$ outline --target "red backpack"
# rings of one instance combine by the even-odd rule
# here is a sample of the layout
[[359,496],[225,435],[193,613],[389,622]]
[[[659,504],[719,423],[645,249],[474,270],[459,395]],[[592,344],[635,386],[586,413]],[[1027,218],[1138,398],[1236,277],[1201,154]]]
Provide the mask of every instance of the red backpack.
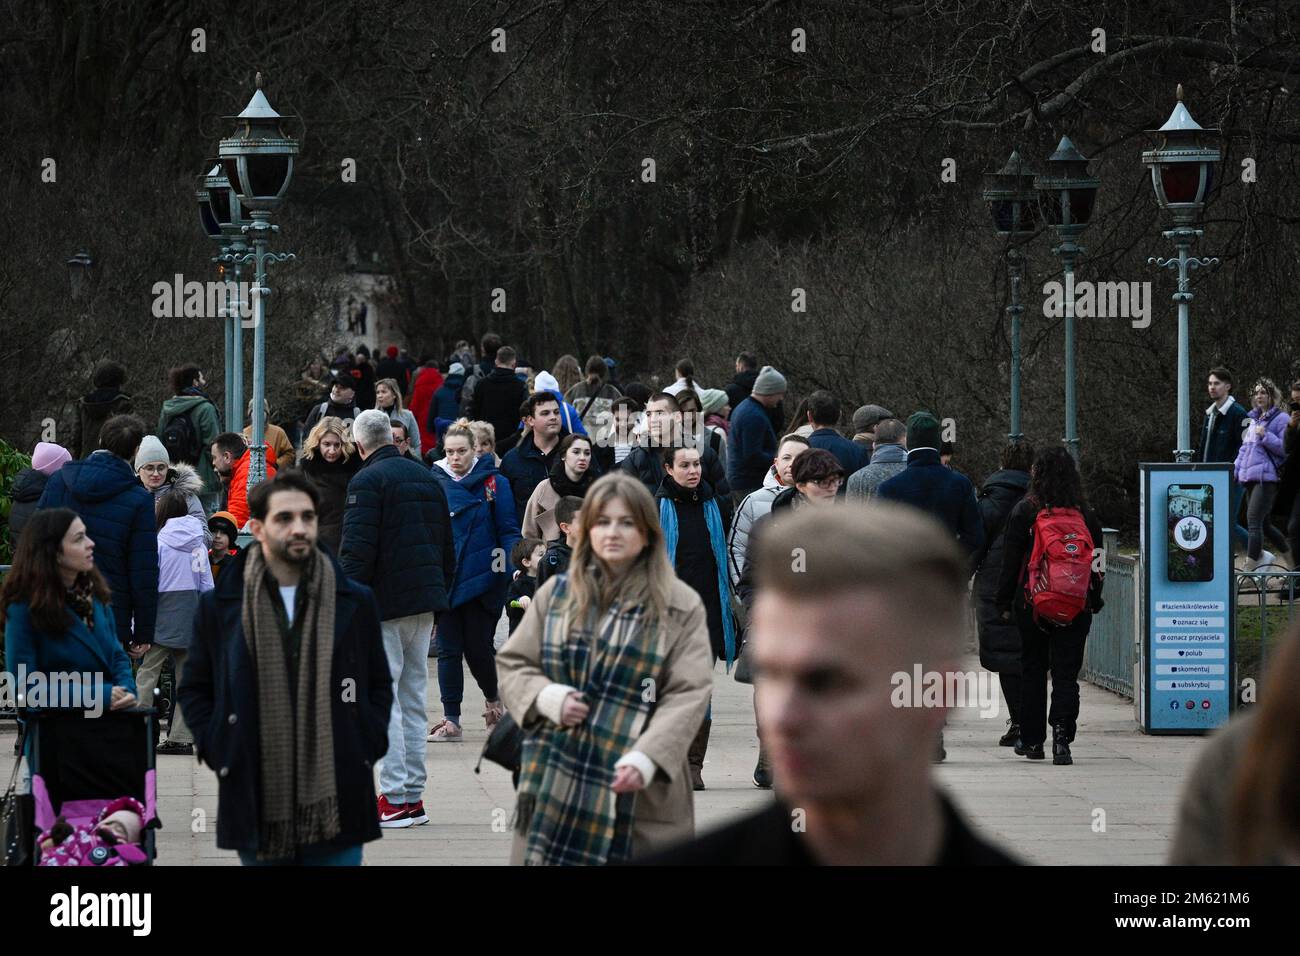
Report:
[[1085,610],[1091,578],[1094,543],[1081,512],[1073,508],[1044,508],[1037,513],[1032,530],[1034,542],[1027,566],[1026,597],[1036,623],[1044,621],[1063,626],[1072,622]]

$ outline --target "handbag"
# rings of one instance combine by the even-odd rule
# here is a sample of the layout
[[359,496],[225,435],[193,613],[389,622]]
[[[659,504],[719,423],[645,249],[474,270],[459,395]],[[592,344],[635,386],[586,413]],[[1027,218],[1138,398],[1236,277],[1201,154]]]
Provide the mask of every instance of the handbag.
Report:
[[522,760],[523,732],[510,714],[506,713],[494,726],[485,744],[474,772],[479,774],[482,761],[486,759],[516,774],[520,771]]
[[18,737],[18,753],[7,789],[0,801],[0,848],[4,856],[0,862],[5,866],[27,866],[33,864],[34,822],[34,800],[32,795],[16,793],[17,782],[22,763],[26,732],[25,724]]

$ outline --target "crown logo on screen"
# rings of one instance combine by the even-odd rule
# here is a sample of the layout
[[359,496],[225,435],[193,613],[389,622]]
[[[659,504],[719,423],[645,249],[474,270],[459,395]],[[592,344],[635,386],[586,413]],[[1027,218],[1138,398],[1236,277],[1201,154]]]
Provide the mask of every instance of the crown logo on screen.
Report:
[[1189,521],[1183,523],[1180,529],[1183,539],[1189,542],[1194,542],[1200,539],[1201,533],[1201,527],[1199,522]]

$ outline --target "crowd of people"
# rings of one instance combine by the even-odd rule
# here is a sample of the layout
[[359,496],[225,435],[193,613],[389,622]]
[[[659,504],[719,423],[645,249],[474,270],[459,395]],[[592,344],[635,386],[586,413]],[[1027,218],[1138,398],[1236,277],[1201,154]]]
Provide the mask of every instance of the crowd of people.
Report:
[[[979,487],[954,466],[938,417],[924,408],[902,417],[875,403],[849,410],[828,390],[813,390],[788,417],[786,375],[742,351],[731,382],[708,389],[685,358],[668,386],[618,381],[613,359],[563,356],[543,370],[491,332],[475,348],[462,340],[441,363],[390,347],[376,363],[364,347],[303,368],[291,417],[264,432],[265,479],[249,488],[251,428],[224,432],[202,368],[176,367],[155,430],[134,412],[121,365],[102,365],[82,406],[76,451],[41,442],[14,489],[15,562],[0,595],[9,668],[93,670],[115,708],[161,703],[164,674],[176,685],[158,754],[197,755],[219,778],[218,846],[237,851],[243,863],[354,864],[379,832],[425,825],[426,744],[464,742],[464,665],[483,693],[485,731],[517,734],[514,862],[533,864],[777,862],[1008,863],[1012,857],[974,836],[929,769],[944,758],[943,708],[896,708],[880,673],[958,669],[972,602],[981,666],[998,674],[1009,721],[993,745],[1068,767],[1080,717],[1079,673],[1092,618],[1103,605],[1104,574],[1092,561],[1103,535],[1072,456],[1016,440]],[[1289,417],[1272,382],[1256,382],[1249,413],[1231,397],[1231,373],[1214,368],[1199,460],[1233,463],[1247,524],[1234,529],[1251,568],[1300,557],[1300,494],[1284,536],[1269,519],[1300,471],[1300,382],[1292,387]],[[702,790],[719,671],[755,687],[756,787],[778,790],[771,808],[694,843],[693,791]],[[1279,839],[1267,852],[1300,856],[1300,829],[1257,791],[1235,821],[1257,849],[1260,826]],[[432,657],[443,715],[430,727],[425,716]],[[788,826],[792,806],[808,814],[802,837]],[[510,636],[496,646],[503,614]]]

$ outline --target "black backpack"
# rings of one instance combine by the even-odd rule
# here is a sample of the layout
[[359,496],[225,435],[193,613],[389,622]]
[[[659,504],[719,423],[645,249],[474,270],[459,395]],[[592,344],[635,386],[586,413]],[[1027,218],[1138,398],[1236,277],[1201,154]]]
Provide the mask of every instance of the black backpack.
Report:
[[167,421],[159,437],[170,458],[173,463],[181,462],[192,465],[198,464],[201,451],[200,438],[190,416],[197,405],[185,412],[175,415]]

